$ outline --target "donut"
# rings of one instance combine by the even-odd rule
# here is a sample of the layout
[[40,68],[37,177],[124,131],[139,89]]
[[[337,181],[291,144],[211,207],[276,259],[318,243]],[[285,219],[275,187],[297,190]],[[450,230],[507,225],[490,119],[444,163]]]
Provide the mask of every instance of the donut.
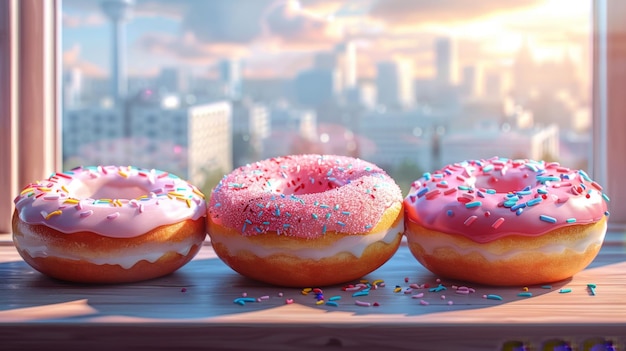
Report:
[[51,175],[48,179],[27,185],[15,199],[15,209],[12,220],[13,240],[21,257],[36,270],[50,277],[66,281],[86,283],[118,283],[139,281],[163,276],[173,272],[189,262],[198,252],[206,237],[206,202],[202,193],[191,184],[170,173],[133,167],[98,166],[94,167],[81,167]]
[[403,234],[403,196],[398,186],[383,170],[371,163],[351,157],[328,155],[293,155],[268,159],[243,166],[226,175],[213,190],[209,201],[208,233],[217,256],[235,271],[246,277],[274,285],[296,287],[327,286],[361,278],[384,264],[398,249]]
[[426,173],[413,183],[404,201],[405,215],[405,233],[410,251],[423,266],[438,276],[491,285],[508,286],[537,284],[560,281],[572,276],[590,264],[600,249],[606,232],[609,200],[602,187],[583,171],[562,167],[560,163],[495,157],[487,160],[471,160],[449,165],[433,173]]

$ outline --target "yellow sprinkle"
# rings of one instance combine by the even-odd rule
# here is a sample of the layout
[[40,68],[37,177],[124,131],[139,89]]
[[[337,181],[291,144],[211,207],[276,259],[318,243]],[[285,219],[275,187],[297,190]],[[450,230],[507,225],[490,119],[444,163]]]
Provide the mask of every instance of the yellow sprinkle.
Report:
[[380,279],[373,281],[372,285],[377,285],[384,282],[384,280]]
[[324,304],[325,301],[323,300],[318,300],[316,303],[316,305],[319,305]]
[[121,169],[120,171],[119,169],[118,174],[121,176],[125,178],[128,178],[128,174],[124,172]]
[[64,186],[66,185],[62,185],[61,187],[63,191],[66,191],[64,192],[69,193],[69,190]]
[[173,192],[168,192],[168,195],[171,195],[175,197],[180,198],[184,197],[184,195],[179,193]]
[[35,189],[31,187],[29,188],[24,189],[21,193],[21,195],[23,195],[34,190]]
[[403,289],[399,287],[398,287],[394,289],[394,293],[397,293],[401,291]]
[[140,199],[148,198],[148,196],[147,195],[143,195],[139,197],[138,196],[137,200],[142,200]]
[[96,201],[105,202],[112,202],[112,200],[110,199],[104,198],[106,199],[99,199]]
[[367,284],[369,281],[367,279],[364,279],[360,280],[360,283]]
[[521,290],[526,291],[530,290],[527,288],[529,287],[525,287]]
[[194,193],[199,196],[203,199],[205,199],[205,195],[199,191],[200,190],[194,188],[193,190],[193,194]]
[[61,210],[58,210],[54,211],[48,214],[45,218],[47,220],[52,217],[58,215],[62,214],[62,211]]
[[188,199],[186,199],[186,203],[189,209],[190,207],[191,209],[191,201]]
[[45,187],[40,187],[37,189],[44,192],[48,192],[52,190],[51,188]]
[[120,207],[124,206],[123,205],[119,199],[115,199],[113,203],[115,204],[113,205],[116,205]]
[[81,201],[80,200],[72,198],[69,198],[64,201],[64,205],[66,203],[73,204],[77,204]]
[[305,288],[301,291],[302,295],[308,295],[308,293],[312,291],[312,288]]

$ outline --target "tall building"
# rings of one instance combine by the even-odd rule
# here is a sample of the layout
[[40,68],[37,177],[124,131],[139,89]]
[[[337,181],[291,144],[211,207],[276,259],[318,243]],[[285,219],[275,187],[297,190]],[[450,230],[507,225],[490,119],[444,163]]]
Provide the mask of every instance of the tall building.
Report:
[[469,65],[463,67],[461,74],[460,91],[463,97],[473,98],[479,96],[479,72],[476,65]]
[[384,105],[390,108],[394,108],[398,107],[402,108],[411,106],[414,102],[414,84],[412,68],[409,62],[392,61],[378,62],[377,65],[376,88],[378,99],[377,97],[378,104]]
[[233,146],[233,167],[238,167],[259,159],[262,153],[263,141],[270,136],[270,125],[268,108],[264,105],[246,100],[241,100],[233,102],[232,110],[233,120],[233,138],[232,142]]
[[124,22],[130,18],[132,6],[134,5],[134,0],[106,0],[100,3],[105,14],[110,20],[112,24],[112,47],[110,79],[111,89],[111,97],[116,103],[120,103],[126,96],[128,87],[125,60],[125,26]]
[[435,40],[435,62],[436,80],[443,88],[455,84],[455,55],[453,43],[450,37],[440,37]]
[[448,164],[470,159],[489,158],[495,156],[514,158],[528,158],[538,160],[549,158],[556,158],[560,157],[559,142],[559,127],[555,124],[542,127],[536,127],[519,129],[509,125],[502,127],[493,123],[491,127],[483,125],[479,127],[445,135],[441,142],[441,164]]
[[219,67],[220,80],[223,86],[224,94],[225,97],[232,100],[237,100],[241,98],[243,93],[242,78],[241,65],[240,61],[233,59],[228,59],[220,62]]
[[298,103],[304,106],[313,108],[333,102],[340,90],[340,79],[338,71],[335,69],[316,67],[298,73],[294,81],[295,98]]
[[101,164],[129,164],[144,168],[155,168],[174,173],[200,186],[204,183],[209,175],[216,172],[226,173],[232,169],[232,108],[229,102],[224,101],[192,106],[182,105],[165,109],[158,99],[138,102],[133,100],[124,114],[118,107],[104,108],[94,107],[64,110],[64,157],[71,166]]
[[80,105],[82,101],[83,89],[83,78],[81,70],[78,68],[69,68],[64,70],[63,75],[63,83],[62,87],[63,101],[63,108],[76,108]]
[[163,91],[170,93],[181,93],[189,91],[189,77],[183,69],[172,67],[168,67],[166,68],[162,68],[156,80],[156,86],[158,90]]

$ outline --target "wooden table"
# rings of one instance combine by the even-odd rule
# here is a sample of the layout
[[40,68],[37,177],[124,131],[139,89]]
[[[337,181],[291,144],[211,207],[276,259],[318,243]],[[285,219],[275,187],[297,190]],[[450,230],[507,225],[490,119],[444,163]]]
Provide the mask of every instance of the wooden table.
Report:
[[[61,347],[84,350],[109,350],[119,347],[150,350],[168,349],[188,349],[269,350],[302,349],[485,350],[501,350],[505,342],[515,340],[526,343],[529,350],[539,350],[556,340],[564,340],[576,350],[585,350],[584,340],[599,337],[611,340],[618,350],[626,350],[626,250],[622,243],[607,243],[591,266],[571,279],[544,288],[537,286],[528,287],[533,297],[518,296],[523,287],[503,288],[470,285],[442,279],[446,290],[438,292],[421,289],[404,293],[411,283],[438,286],[437,278],[420,266],[404,244],[388,263],[364,278],[370,281],[384,279],[386,286],[370,290],[369,296],[356,297],[337,286],[323,288],[325,299],[339,295],[338,306],[318,305],[314,294],[304,295],[300,289],[270,286],[244,278],[231,270],[217,258],[208,242],[193,261],[170,276],[138,283],[106,286],[71,284],[52,280],[34,271],[21,259],[6,235],[0,242],[0,350],[19,349],[57,349]],[[250,297],[267,299],[242,305],[233,302],[245,293]],[[466,295],[455,293],[454,285],[472,287],[476,292]],[[356,299],[380,305],[365,307],[355,305]],[[587,286],[590,282],[597,285],[596,294],[592,295]],[[484,299],[489,294],[500,295],[502,300]],[[425,293],[422,298],[411,298],[419,292]],[[570,293],[560,293],[561,289],[571,289]],[[396,285],[402,288],[400,292],[394,292]]]

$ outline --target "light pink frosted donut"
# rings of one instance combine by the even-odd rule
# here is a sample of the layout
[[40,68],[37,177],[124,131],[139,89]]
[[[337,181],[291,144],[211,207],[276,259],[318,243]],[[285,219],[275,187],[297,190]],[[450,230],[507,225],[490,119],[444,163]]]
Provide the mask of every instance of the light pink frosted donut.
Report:
[[[311,277],[293,278],[275,274],[270,280],[265,274],[256,274],[261,264],[269,262],[273,256],[282,255],[301,260],[310,260],[318,263],[323,259],[348,253],[351,258],[359,259],[367,256],[367,250],[374,244],[382,244],[395,253],[402,231],[402,194],[395,182],[381,169],[371,163],[350,157],[323,155],[300,155],[274,158],[240,167],[224,177],[212,193],[209,205],[209,234],[220,258],[240,273],[258,279],[281,285],[325,285],[353,279],[372,270],[372,265],[361,265],[366,268],[350,273],[348,278],[335,271],[336,279],[315,279],[312,273]],[[290,271],[301,270],[308,265],[300,261]],[[339,267],[352,261],[336,259],[335,267]],[[245,252],[249,255],[249,260],[243,263],[238,255]],[[324,266],[318,265],[317,275],[324,271]],[[383,263],[379,257],[374,269]]]
[[47,179],[28,184],[15,199],[15,212],[13,218],[13,239],[18,250],[27,263],[43,273],[59,279],[81,282],[113,283],[134,281],[152,278],[170,273],[179,268],[196,255],[206,236],[206,202],[203,195],[197,188],[173,174],[165,172],[126,166],[77,167],[70,171],[55,173]]
[[585,267],[597,254],[605,234],[608,196],[603,193],[603,188],[583,171],[562,167],[559,163],[494,157],[486,160],[471,160],[449,165],[433,173],[426,173],[412,184],[412,188],[405,199],[406,233],[412,252],[425,266],[440,275],[490,284],[513,285],[539,283],[565,279]]

